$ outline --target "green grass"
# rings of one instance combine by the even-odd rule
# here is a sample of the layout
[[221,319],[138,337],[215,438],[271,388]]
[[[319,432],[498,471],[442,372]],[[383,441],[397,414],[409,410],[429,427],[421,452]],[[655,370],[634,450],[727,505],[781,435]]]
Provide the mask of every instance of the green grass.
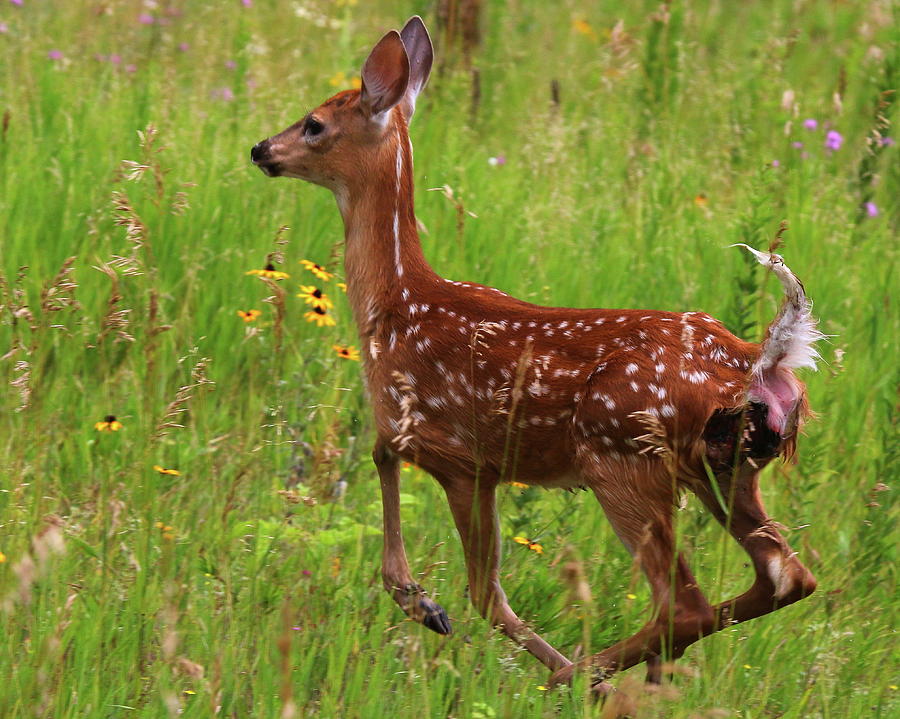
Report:
[[[472,59],[481,80],[480,104],[471,107],[471,75],[436,30],[432,3],[172,2],[166,24],[141,25],[139,2],[26,3],[2,5],[0,39],[0,276],[0,615],[6,639],[0,646],[0,715],[7,717],[283,717],[287,690],[300,717],[543,717],[600,715],[579,682],[571,691],[541,692],[547,672],[488,626],[468,604],[459,542],[439,487],[416,469],[404,470],[404,520],[411,565],[450,613],[457,632],[445,639],[405,620],[380,586],[380,503],[369,452],[374,437],[356,363],[336,357],[331,345],[356,341],[346,299],[330,281],[337,326],[320,329],[305,322],[296,284],[313,282],[298,262],[305,257],[340,271],[340,220],[329,192],[293,181],[266,179],[247,162],[250,145],[288,125],[336,90],[328,82],[339,70],[351,77],[382,32],[420,11],[433,29],[441,67],[420,100],[413,125],[418,207],[426,255],[441,275],[486,283],[548,305],[707,310],[747,338],[757,340],[781,300],[777,282],[727,244],[767,245],[783,219],[790,223],[783,254],[805,284],[829,340],[820,372],[804,375],[818,419],[807,426],[797,461],[765,472],[764,500],[820,583],[818,593],[799,604],[703,640],[679,664],[692,670],[640,711],[647,717],[892,717],[900,713],[900,659],[897,648],[898,313],[896,303],[900,176],[897,146],[868,146],[881,96],[886,123],[898,118],[893,94],[900,69],[897,10],[888,2],[675,3],[664,22],[656,2],[486,2],[483,44]],[[645,618],[647,593],[594,501],[586,493],[503,491],[504,584],[514,608],[567,653],[588,637],[594,651],[635,629]],[[739,548],[692,502],[678,520],[696,575],[712,600],[743,591],[751,577]],[[284,251],[283,321],[269,302],[274,287],[246,274],[276,249]],[[573,607],[561,576],[561,558],[580,560],[594,595],[592,609]],[[113,192],[125,193],[144,228],[139,248],[114,221]],[[446,185],[471,213],[458,232],[456,206],[434,188]],[[111,413],[124,423],[119,433],[98,433],[93,425]],[[510,541],[519,532],[541,540],[542,557]],[[151,165],[140,179],[125,180],[122,159]],[[112,280],[97,268],[130,257],[113,269],[121,298],[111,303]],[[842,148],[825,152],[825,125],[842,133]],[[53,279],[70,256],[72,289]],[[149,152],[137,135],[152,124],[158,132]],[[257,322],[244,325],[236,311],[261,309]],[[184,192],[190,207],[173,215],[178,192]],[[180,477],[156,473],[153,464],[179,469]],[[560,84],[560,106],[551,104],[551,82]],[[348,483],[344,498],[331,499],[340,479]],[[94,58],[117,53],[120,65]],[[287,245],[273,243],[281,224]]]

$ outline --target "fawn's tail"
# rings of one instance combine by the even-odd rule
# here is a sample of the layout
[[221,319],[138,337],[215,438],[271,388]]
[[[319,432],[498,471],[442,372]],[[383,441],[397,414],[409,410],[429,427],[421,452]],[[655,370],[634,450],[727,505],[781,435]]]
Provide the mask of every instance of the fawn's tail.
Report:
[[765,404],[768,408],[766,424],[783,438],[793,437],[799,423],[807,412],[804,387],[794,375],[793,370],[804,367],[817,370],[816,360],[821,358],[814,344],[825,337],[819,330],[812,314],[812,304],[806,295],[803,285],[778,254],[761,252],[744,244],[740,244],[752,253],[760,263],[772,271],[780,280],[784,289],[785,299],[779,312],[768,328],[760,347],[760,353],[751,370],[747,401]]

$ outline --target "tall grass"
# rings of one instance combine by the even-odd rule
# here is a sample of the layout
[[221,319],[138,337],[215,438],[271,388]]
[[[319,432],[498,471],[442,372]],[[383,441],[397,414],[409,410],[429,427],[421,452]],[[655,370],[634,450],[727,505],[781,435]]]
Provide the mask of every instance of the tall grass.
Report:
[[[25,2],[0,9],[0,311],[0,614],[7,640],[0,645],[0,715],[49,717],[190,716],[452,717],[593,716],[612,712],[584,700],[584,686],[544,693],[545,670],[490,629],[468,605],[459,543],[440,490],[415,468],[404,468],[403,509],[411,565],[450,613],[457,632],[445,639],[405,620],[380,586],[380,509],[370,455],[372,428],[356,364],[332,350],[356,341],[348,306],[339,287],[341,226],[329,193],[291,181],[269,181],[247,164],[248,149],[348,83],[380,33],[418,11],[430,22],[431,3],[384,2]],[[530,301],[557,305],[702,309],[756,340],[780,302],[778,284],[728,244],[765,245],[786,219],[784,254],[805,283],[829,340],[820,373],[806,377],[817,418],[802,437],[799,463],[773,467],[764,474],[765,503],[820,580],[819,593],[795,606],[700,641],[679,663],[689,671],[660,694],[644,694],[630,674],[614,680],[642,700],[641,717],[892,717],[900,710],[897,648],[898,315],[895,297],[900,169],[895,138],[898,16],[890,2],[644,3],[509,2],[483,3],[482,40],[467,64],[445,63],[420,100],[412,130],[424,251],[439,273],[493,285]],[[645,619],[648,593],[590,497],[528,489],[503,493],[504,585],[516,610],[566,652],[597,650],[638,627]],[[751,579],[740,550],[692,504],[678,514],[679,530],[699,580],[713,601],[742,591]],[[334,328],[307,323],[298,284],[319,286],[335,303]],[[244,274],[273,260],[290,278],[275,280]],[[307,258],[339,274],[325,283],[303,269]],[[518,533],[541,542],[543,556],[510,541]],[[830,129],[843,137],[839,150],[824,147]],[[97,430],[109,415],[122,424],[120,431]],[[236,313],[252,309],[262,314],[246,324]],[[480,87],[473,113],[473,68]]]

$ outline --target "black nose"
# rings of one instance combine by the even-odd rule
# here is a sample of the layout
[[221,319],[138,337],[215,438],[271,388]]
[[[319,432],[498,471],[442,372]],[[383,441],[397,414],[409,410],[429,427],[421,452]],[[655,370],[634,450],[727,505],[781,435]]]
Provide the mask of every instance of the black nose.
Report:
[[266,140],[258,143],[251,149],[251,161],[257,164],[266,160],[269,154],[268,141]]

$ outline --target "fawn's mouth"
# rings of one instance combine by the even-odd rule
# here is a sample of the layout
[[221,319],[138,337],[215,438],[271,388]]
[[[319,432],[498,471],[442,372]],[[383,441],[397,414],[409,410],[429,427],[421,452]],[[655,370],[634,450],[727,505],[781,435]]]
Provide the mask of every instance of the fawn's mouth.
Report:
[[270,177],[278,177],[281,173],[281,166],[277,163],[253,161],[255,165],[257,165],[264,174]]

